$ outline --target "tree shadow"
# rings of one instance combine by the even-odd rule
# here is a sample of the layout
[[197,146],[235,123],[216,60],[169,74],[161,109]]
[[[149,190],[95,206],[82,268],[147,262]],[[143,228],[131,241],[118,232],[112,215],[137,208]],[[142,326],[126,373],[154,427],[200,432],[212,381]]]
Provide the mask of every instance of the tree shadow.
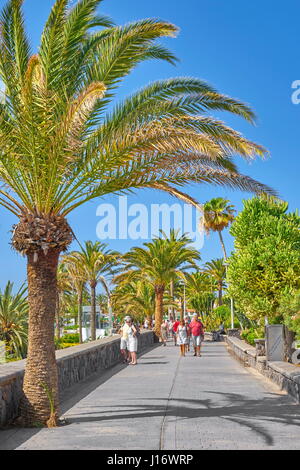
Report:
[[[118,411],[115,415],[115,409],[108,406],[94,406],[98,411],[82,413],[68,417],[68,424],[74,424],[93,422],[106,422],[106,424],[115,420],[146,419],[144,418],[167,417],[175,418],[178,420],[184,420],[200,418],[218,418],[247,427],[262,439],[267,446],[272,446],[275,442],[269,428],[270,423],[279,424],[287,426],[289,425],[300,426],[300,414],[297,414],[298,410],[297,405],[292,403],[287,403],[287,396],[282,396],[271,393],[261,400],[252,399],[243,395],[234,393],[226,393],[211,391],[207,391],[203,393],[215,394],[222,397],[222,403],[225,399],[226,404],[219,404],[212,399],[197,400],[193,399],[175,398],[170,399],[167,408],[165,404],[130,404],[130,398],[125,405],[118,404]],[[151,400],[152,403],[156,401],[164,402],[166,398],[135,398],[134,401],[140,402]],[[105,411],[100,409],[105,407]]]

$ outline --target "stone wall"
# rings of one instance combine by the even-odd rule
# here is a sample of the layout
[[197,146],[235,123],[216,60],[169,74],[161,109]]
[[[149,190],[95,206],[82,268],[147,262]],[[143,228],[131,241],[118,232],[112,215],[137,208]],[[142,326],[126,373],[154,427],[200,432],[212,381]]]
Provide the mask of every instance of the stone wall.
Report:
[[274,362],[266,361],[266,356],[258,356],[256,349],[242,340],[232,337],[225,337],[229,352],[237,359],[246,366],[252,367],[272,381],[289,394],[300,403],[300,367],[286,362]]
[[[95,373],[103,371],[119,363],[121,359],[120,350],[120,336],[113,338],[109,338],[57,351],[56,355],[58,367],[59,381],[59,388],[60,394],[74,385],[86,379]],[[19,403],[22,396],[22,386],[26,361],[22,360],[16,362],[0,365],[0,428],[8,424],[17,417],[18,413]],[[154,335],[152,331],[148,331],[141,334],[138,339],[138,353],[141,353],[154,345]]]

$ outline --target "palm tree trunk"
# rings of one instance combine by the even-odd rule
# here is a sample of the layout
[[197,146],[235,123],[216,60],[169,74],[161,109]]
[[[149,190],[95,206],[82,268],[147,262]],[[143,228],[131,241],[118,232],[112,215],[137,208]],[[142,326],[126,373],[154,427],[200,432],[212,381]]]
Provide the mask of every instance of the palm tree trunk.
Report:
[[163,318],[163,298],[165,287],[162,285],[156,285],[155,288],[155,324],[154,331],[158,339],[161,335],[161,326]]
[[181,296],[181,300],[180,298],[181,302],[180,317],[180,321],[183,321],[184,319],[184,300]]
[[96,340],[96,284],[95,282],[91,282],[90,286],[91,288],[91,317],[90,321],[91,333],[91,340],[94,341]]
[[219,283],[218,286],[218,302],[220,307],[223,303],[222,295],[223,297],[222,288],[222,283]]
[[24,397],[21,401],[20,411],[25,425],[30,426],[42,425],[55,426],[58,420],[58,377],[56,360],[55,356],[54,327],[57,298],[57,282],[56,278],[59,254],[59,250],[49,250],[46,256],[41,250],[38,254],[38,259],[35,263],[34,254],[28,254],[27,260],[29,316],[28,351],[23,387]]
[[79,336],[79,341],[81,345],[83,341],[82,332],[82,292],[78,292],[78,318]]
[[[170,293],[171,301],[174,302],[174,281],[170,281]],[[171,316],[174,320],[175,314],[175,310],[173,306],[171,308]]]
[[223,252],[225,261],[227,260],[227,255],[225,246],[223,238],[221,231],[218,231],[219,236]]
[[57,293],[56,311],[55,318],[55,326],[56,324],[55,331],[55,335],[58,341],[60,338],[60,296],[58,292]]

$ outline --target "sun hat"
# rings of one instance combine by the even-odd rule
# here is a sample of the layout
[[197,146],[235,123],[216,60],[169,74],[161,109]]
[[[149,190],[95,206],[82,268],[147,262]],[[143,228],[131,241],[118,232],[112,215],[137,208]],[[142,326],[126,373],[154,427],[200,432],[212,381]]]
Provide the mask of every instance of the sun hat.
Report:
[[131,321],[131,317],[129,316],[127,316],[123,319],[126,321]]

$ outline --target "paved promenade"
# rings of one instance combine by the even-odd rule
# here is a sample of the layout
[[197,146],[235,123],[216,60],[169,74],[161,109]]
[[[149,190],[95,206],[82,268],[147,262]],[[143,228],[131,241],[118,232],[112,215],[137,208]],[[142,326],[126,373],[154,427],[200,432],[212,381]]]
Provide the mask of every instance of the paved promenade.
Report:
[[205,449],[300,449],[300,406],[269,381],[258,374],[244,367],[229,355],[224,344],[205,342],[202,357],[193,357],[191,352],[184,358],[179,358],[179,349],[169,343],[167,347],[157,346],[140,358],[138,366],[117,366],[105,373],[101,378],[90,380],[74,389],[64,399],[62,410],[68,425],[52,430],[16,430],[0,431],[0,449],[108,449],[119,450],[142,449],[188,450]]

